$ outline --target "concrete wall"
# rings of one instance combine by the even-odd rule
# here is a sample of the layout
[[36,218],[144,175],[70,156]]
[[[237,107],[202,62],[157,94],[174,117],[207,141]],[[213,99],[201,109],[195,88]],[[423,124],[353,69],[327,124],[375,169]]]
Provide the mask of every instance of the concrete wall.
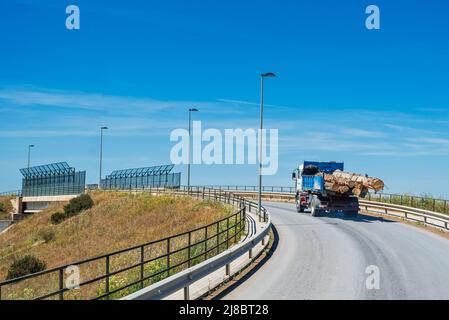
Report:
[[43,196],[23,197],[19,197],[12,200],[12,202],[14,209],[14,214],[31,213],[36,213],[41,211],[47,208],[54,203],[59,202],[68,202],[72,199],[77,197],[79,195],[63,195],[59,196]]
[[12,214],[16,214],[24,212],[23,211],[23,206],[22,197],[16,197],[16,198],[11,200],[11,203],[13,207],[13,211]]

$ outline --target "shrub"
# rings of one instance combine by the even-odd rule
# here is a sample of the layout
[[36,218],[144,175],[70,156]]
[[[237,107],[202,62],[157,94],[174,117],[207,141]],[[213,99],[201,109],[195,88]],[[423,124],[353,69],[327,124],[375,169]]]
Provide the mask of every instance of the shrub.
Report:
[[31,255],[26,255],[20,259],[13,262],[8,269],[7,280],[16,278],[45,270],[46,264],[42,261],[35,257]]
[[0,202],[0,213],[2,213],[6,211],[5,204]]
[[83,194],[71,200],[70,201],[65,207],[64,205],[64,211],[66,215],[66,217],[70,217],[78,214],[84,210],[91,209],[89,208],[93,207],[94,203],[91,197],[87,194]]
[[51,216],[51,220],[53,224],[58,224],[67,219],[73,216],[77,215],[83,211],[91,208],[94,204],[92,198],[88,194],[84,194],[70,200],[68,204],[64,206],[64,213],[60,212],[56,212]]
[[51,220],[52,224],[58,224],[65,220],[67,218],[65,214],[66,213],[61,212],[57,212],[51,215]]
[[55,239],[55,230],[54,232],[53,228],[45,228],[38,231],[38,238],[42,240],[46,243],[47,243]]

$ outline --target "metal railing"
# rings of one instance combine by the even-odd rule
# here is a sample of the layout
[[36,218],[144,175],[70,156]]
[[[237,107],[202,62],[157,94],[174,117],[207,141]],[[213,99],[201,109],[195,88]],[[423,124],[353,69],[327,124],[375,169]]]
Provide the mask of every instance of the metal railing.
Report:
[[440,228],[447,231],[449,226],[449,216],[445,214],[439,213],[417,208],[411,208],[406,206],[395,204],[385,203],[375,202],[377,201],[360,200],[360,208],[361,212],[372,213],[392,216],[415,222],[420,222],[427,225]]
[[375,201],[406,206],[421,209],[428,210],[445,214],[449,214],[449,200],[441,199],[436,199],[429,197],[418,196],[408,195],[393,194],[379,193],[369,193],[365,198],[366,200],[371,201]]
[[34,187],[26,188],[22,189],[21,196],[26,197],[48,196],[71,195],[76,195],[84,193],[85,189],[85,184],[79,185],[65,185],[45,187]]
[[[449,200],[433,198],[429,196],[417,196],[405,194],[400,194],[378,193],[371,192],[366,195],[365,200],[382,202],[386,203],[402,205],[420,209],[428,210],[440,213],[449,214]],[[218,185],[214,186],[207,186],[218,190],[237,191],[258,192],[258,186],[245,186],[231,185],[221,186]],[[264,186],[261,192],[270,193],[296,193],[295,187]]]
[[21,196],[21,190],[16,190],[12,191],[0,192],[0,196]]
[[[412,196],[403,195],[383,194],[372,194],[364,199],[359,199],[359,203],[361,212],[370,213],[393,216],[398,218],[402,218],[409,221],[421,223],[442,229],[446,231],[449,230],[449,215],[446,213],[439,212],[432,210],[408,206],[412,203],[415,205],[421,204],[421,202],[430,199],[424,197],[417,197],[413,196],[413,200],[405,201],[406,197],[410,197]],[[262,195],[265,199],[272,200],[274,199],[284,201],[294,200],[295,197],[293,193],[266,192]],[[432,208],[435,208],[434,203],[438,201],[447,202],[447,200],[437,199],[431,199],[430,203]],[[392,201],[399,201],[402,195],[402,203],[395,203]],[[234,191],[243,195],[246,191]],[[255,198],[258,195],[251,191],[247,191],[254,195]]]
[[[259,186],[252,186],[230,185],[206,185],[205,187],[213,189],[231,191],[242,191],[255,192],[259,190]],[[295,191],[295,187],[270,186],[263,186],[262,188],[262,192],[269,192],[290,193],[294,193]]]
[[[167,190],[163,189],[145,190],[153,193],[180,196],[190,195],[199,199],[217,201],[236,206],[240,209],[232,215],[208,225],[186,232],[85,260],[54,268],[18,278],[5,281],[0,283],[0,301],[4,296],[8,299],[24,298],[13,295],[22,290],[32,299],[105,299],[114,298],[133,292],[201,262],[221,253],[239,241],[245,230],[246,209],[253,210],[258,205],[231,193],[199,187],[188,190],[183,187],[178,190]],[[71,285],[66,283],[76,268],[83,276],[83,281],[75,286],[80,290],[72,290]],[[267,215],[264,207],[258,214],[261,219]],[[131,281],[123,283],[124,272]]]

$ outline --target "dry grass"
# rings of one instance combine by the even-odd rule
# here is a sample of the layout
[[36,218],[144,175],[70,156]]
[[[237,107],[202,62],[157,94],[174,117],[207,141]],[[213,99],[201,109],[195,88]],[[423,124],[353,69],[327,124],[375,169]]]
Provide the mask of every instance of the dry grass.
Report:
[[[95,192],[91,194],[95,204],[93,208],[65,221],[58,225],[52,225],[50,219],[52,213],[63,210],[61,204],[34,215],[15,225],[7,232],[0,235],[0,280],[5,279],[9,265],[17,258],[27,254],[31,254],[46,262],[48,268],[72,263],[75,261],[97,256],[162,238],[206,225],[230,215],[236,209],[220,204],[207,201],[200,201],[185,197],[177,198],[170,196],[152,196],[148,194],[139,194],[135,195],[115,192]],[[99,262],[88,267],[84,272],[89,274],[88,278],[102,273],[104,264]],[[116,258],[123,261],[111,261],[112,267],[128,263],[128,257],[122,256]],[[163,249],[155,247],[153,251],[159,251]],[[98,284],[92,290],[99,291]]]
[[405,194],[403,195],[386,195],[380,194],[376,195],[371,193],[371,197],[365,197],[366,200],[378,201],[382,202],[407,206],[415,208],[438,212],[438,213],[449,214],[449,201],[441,199],[435,199],[432,195],[426,194],[419,196],[413,196]]
[[14,197],[8,196],[0,196],[0,220],[10,220],[11,218],[11,212],[13,208],[12,209],[11,199]]

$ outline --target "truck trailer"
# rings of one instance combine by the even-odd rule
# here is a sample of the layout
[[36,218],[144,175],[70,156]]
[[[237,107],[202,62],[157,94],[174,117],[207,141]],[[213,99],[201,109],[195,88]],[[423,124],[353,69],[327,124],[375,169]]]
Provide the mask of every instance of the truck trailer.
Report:
[[318,216],[326,214],[339,212],[344,214],[345,216],[356,217],[359,211],[359,204],[358,197],[350,194],[343,194],[330,190],[326,190],[324,174],[333,174],[336,170],[344,171],[344,163],[340,162],[323,162],[305,161],[293,172],[292,177],[295,182],[296,198],[296,207],[298,212],[302,212],[309,211],[312,216]]

